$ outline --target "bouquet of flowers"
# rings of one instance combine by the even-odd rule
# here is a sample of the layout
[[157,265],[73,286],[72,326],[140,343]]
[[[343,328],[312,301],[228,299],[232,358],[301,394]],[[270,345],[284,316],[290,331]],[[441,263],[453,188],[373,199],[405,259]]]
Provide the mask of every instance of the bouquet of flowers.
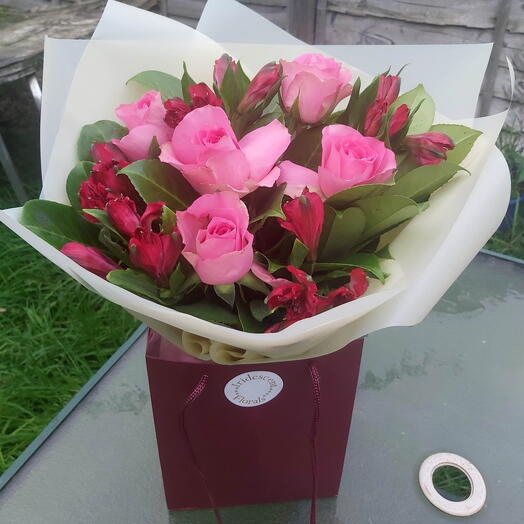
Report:
[[[448,122],[435,112],[435,104],[422,85],[401,94],[401,72],[384,71],[373,78],[319,52],[305,52],[291,59],[276,57],[253,75],[247,75],[239,60],[225,53],[220,56],[201,53],[197,41],[178,66],[166,44],[163,63],[170,66],[129,74],[106,103],[126,93],[114,110],[119,121],[104,119],[76,126],[76,162],[69,152],[51,167],[69,164],[69,173],[55,173],[48,199],[28,201],[20,212],[2,214],[2,220],[86,286],[110,299],[196,355],[226,363],[268,358],[300,358],[337,349],[370,329],[365,323],[351,330],[352,323],[374,311],[406,288],[405,269],[414,254],[427,248],[415,238],[446,236],[448,217],[438,225],[445,201],[460,201],[455,210],[458,214],[468,195],[451,183],[478,176],[493,145],[480,139],[482,132],[460,124]],[[85,52],[73,83],[72,93],[93,62],[111,42],[92,42]],[[79,99],[70,95],[62,126],[72,132],[71,117]],[[204,78],[193,72],[192,55],[199,53],[198,68]],[[143,62],[154,46],[141,44]],[[122,45],[112,47],[119,56],[130,51]],[[420,219],[431,211],[434,201],[438,210],[426,221]],[[60,156],[58,137],[52,155]],[[330,343],[318,351],[318,347],[330,335]],[[199,342],[210,337],[212,349]],[[95,96],[84,101],[93,108]]]

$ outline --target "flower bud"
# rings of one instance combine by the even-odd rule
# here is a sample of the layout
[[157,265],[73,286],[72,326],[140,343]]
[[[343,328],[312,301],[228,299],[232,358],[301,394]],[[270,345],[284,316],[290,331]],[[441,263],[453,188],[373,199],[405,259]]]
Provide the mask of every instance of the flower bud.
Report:
[[387,103],[388,107],[395,101],[399,94],[400,88],[400,77],[391,75],[383,75],[379,77],[379,81],[376,100],[377,99],[383,100]]
[[405,103],[397,107],[391,118],[389,122],[388,131],[389,135],[392,136],[402,129],[407,122],[409,118],[409,108]]
[[438,132],[428,132],[421,134],[408,136],[405,140],[404,143],[416,160],[419,165],[424,165],[437,164],[448,157],[446,152],[454,148],[454,144],[451,138],[446,134]]
[[282,209],[286,217],[286,220],[279,219],[280,226],[290,231],[308,248],[310,260],[316,260],[318,245],[324,220],[324,208],[322,200],[317,193],[310,192],[306,187],[301,196],[297,197],[283,205]]
[[271,62],[262,67],[252,80],[238,106],[238,112],[242,113],[250,109],[265,98],[268,93],[278,80],[280,75],[280,67],[276,62]]
[[192,85],[191,84],[188,88],[192,103],[193,109],[209,105],[220,107],[222,107],[222,102],[204,82]]
[[119,269],[119,266],[112,260],[96,248],[88,246],[75,242],[69,242],[62,247],[61,252],[89,271],[105,279],[107,275],[111,270]]
[[140,218],[136,210],[136,206],[133,200],[125,196],[120,196],[118,198],[108,201],[106,205],[106,211],[111,222],[121,234],[127,237],[132,237],[139,224]]
[[213,76],[216,86],[220,89],[223,79],[228,67],[235,73],[237,70],[237,64],[229,54],[223,54],[220,58],[215,61]]

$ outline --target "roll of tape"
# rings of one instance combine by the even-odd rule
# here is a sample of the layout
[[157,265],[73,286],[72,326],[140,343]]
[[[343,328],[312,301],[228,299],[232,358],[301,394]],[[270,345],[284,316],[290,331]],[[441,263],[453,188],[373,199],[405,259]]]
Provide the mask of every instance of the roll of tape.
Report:
[[[486,488],[484,480],[478,469],[470,462],[464,458],[458,455],[450,453],[437,453],[426,458],[422,464],[419,471],[419,482],[422,490],[427,499],[435,506],[442,511],[450,515],[463,517],[474,515],[482,509],[486,500]],[[468,498],[462,501],[452,501],[445,498],[438,492],[433,483],[433,475],[437,469],[444,466],[452,466],[459,469],[468,477],[471,487],[471,492]]]

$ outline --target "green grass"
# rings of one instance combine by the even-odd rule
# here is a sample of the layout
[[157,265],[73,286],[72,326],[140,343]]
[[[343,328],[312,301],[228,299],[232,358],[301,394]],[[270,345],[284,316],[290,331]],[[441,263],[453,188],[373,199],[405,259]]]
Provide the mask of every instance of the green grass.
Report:
[[[123,342],[137,326],[137,322],[122,309],[83,288],[0,223],[0,244],[2,248],[0,262],[0,473],[7,468],[64,405]],[[0,201],[0,209],[15,204],[4,196]]]

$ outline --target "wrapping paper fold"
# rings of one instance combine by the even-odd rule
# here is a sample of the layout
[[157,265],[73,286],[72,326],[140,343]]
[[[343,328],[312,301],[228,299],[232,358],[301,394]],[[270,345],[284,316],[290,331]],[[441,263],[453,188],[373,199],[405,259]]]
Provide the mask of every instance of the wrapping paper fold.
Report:
[[[387,64],[397,65],[408,62],[406,88],[415,82],[423,82],[429,92],[435,95],[438,110],[457,119],[438,114],[435,123],[462,123],[484,132],[463,164],[472,174],[461,173],[431,197],[429,209],[411,221],[391,244],[390,251],[395,259],[383,268],[391,275],[384,286],[373,286],[366,296],[311,318],[300,321],[279,333],[251,334],[207,322],[156,304],[115,286],[83,269],[21,225],[19,208],[0,212],[0,220],[45,256],[89,289],[122,306],[166,337],[178,343],[183,331],[241,349],[239,362],[270,358],[281,360],[312,357],[335,351],[363,335],[389,326],[414,324],[422,320],[497,228],[506,211],[510,190],[509,172],[504,159],[494,145],[507,113],[479,118],[463,118],[472,114],[490,51],[489,45],[459,46],[385,46],[322,46],[321,51],[344,60],[349,68],[366,83]],[[213,61],[225,51],[238,58],[252,75],[264,63],[280,57],[291,59],[309,48],[245,7],[231,0],[209,0],[196,31],[177,22],[111,0],[90,42],[47,39],[45,49],[41,142],[43,183],[42,198],[68,203],[65,188],[66,176],[76,161],[75,144],[81,126],[100,119],[113,119],[116,105],[138,98],[138,86],[126,85],[128,79],[142,70],[156,69],[180,76],[183,59],[188,63],[193,77],[209,83]],[[223,363],[231,363],[221,351],[216,358]]]

